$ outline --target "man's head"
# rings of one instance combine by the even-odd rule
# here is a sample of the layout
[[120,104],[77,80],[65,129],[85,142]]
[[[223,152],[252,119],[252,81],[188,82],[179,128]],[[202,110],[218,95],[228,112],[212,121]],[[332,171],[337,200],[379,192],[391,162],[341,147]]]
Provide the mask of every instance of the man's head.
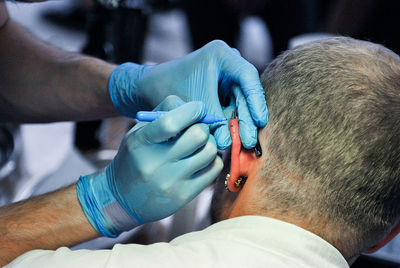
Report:
[[259,159],[249,158],[250,152],[244,150],[241,156],[241,166],[248,167],[253,162],[251,169],[242,170],[244,175],[250,176],[242,190],[225,208],[229,208],[229,216],[259,214],[278,218],[296,224],[317,234],[338,248],[347,259],[377,244],[398,221],[400,213],[400,182],[400,58],[392,52],[379,45],[347,38],[334,38],[304,45],[283,53],[269,65],[261,77],[270,113],[268,125],[258,134],[264,155]]

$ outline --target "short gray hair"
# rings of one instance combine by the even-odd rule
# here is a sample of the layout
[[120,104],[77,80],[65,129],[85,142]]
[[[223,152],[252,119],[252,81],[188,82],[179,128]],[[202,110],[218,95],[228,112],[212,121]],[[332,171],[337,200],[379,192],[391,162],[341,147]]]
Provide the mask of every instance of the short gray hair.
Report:
[[304,45],[285,52],[273,61],[266,69],[260,79],[266,91],[266,98],[270,113],[268,126],[263,130],[269,133],[266,145],[272,156],[266,161],[261,173],[268,185],[263,188],[264,193],[278,200],[280,213],[295,210],[297,214],[312,221],[317,218],[323,219],[332,230],[337,230],[336,235],[325,233],[320,235],[349,254],[363,251],[377,243],[391,228],[400,214],[400,58],[394,53],[380,45],[344,37],[337,37]]

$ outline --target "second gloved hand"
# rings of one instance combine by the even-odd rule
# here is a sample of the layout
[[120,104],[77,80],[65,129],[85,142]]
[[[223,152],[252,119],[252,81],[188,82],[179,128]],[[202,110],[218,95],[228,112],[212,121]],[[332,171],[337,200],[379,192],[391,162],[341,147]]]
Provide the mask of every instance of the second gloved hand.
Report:
[[[185,101],[201,101],[205,103],[208,113],[223,117],[224,115],[220,100],[229,102],[231,98],[235,99],[234,105],[237,107],[239,115],[239,130],[242,143],[247,149],[255,146],[257,139],[257,126],[262,127],[267,123],[268,115],[264,92],[259,79],[259,75],[255,67],[241,57],[237,50],[231,48],[222,41],[213,41],[196,51],[179,59],[153,66],[144,66],[131,63],[122,64],[113,71],[109,80],[109,88],[111,99],[116,109],[123,115],[134,117],[136,112],[140,109],[148,110],[154,107],[169,95],[177,95]],[[210,125],[219,149],[227,149],[231,144],[231,140],[227,123]]]
[[114,237],[123,231],[129,230],[141,224],[162,219],[172,214],[189,202],[214,180],[222,169],[223,165],[222,160],[217,155],[217,148],[214,138],[209,133],[208,125],[196,123],[205,115],[204,103],[198,102],[185,103],[176,96],[171,96],[158,106],[156,110],[163,110],[167,111],[179,106],[157,120],[150,123],[139,123],[127,133],[115,158],[105,171],[79,178],[77,189],[78,197],[87,217],[95,229],[105,236]]

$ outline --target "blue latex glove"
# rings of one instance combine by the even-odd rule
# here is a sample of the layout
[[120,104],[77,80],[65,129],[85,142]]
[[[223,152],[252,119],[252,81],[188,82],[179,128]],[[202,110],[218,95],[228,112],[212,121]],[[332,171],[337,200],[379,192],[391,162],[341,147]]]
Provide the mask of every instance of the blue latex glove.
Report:
[[141,224],[162,219],[172,214],[189,202],[214,180],[223,168],[222,160],[217,155],[217,149],[214,137],[210,135],[208,125],[197,123],[205,114],[206,109],[203,103],[199,102],[184,103],[178,96],[170,96],[155,109],[167,111],[179,106],[165,115],[150,123],[139,123],[127,133],[121,144],[117,155],[104,171],[80,178],[77,187],[78,198],[87,217],[95,229],[104,236],[115,237],[123,231],[129,230]]
[[[268,113],[266,105],[264,91],[260,82],[258,73],[255,67],[242,58],[237,50],[231,48],[222,41],[213,41],[200,49],[182,58],[154,66],[144,66],[131,63],[122,64],[113,71],[109,80],[109,90],[112,101],[116,109],[122,114],[133,118],[138,110],[150,110],[163,100],[168,95],[176,95],[187,101],[201,101],[205,103],[208,113],[224,116],[219,97],[225,101],[233,96],[238,107],[240,134],[243,146],[250,149],[255,146],[257,138],[257,126],[262,127],[268,122]],[[210,126],[215,137],[219,149],[226,149],[232,144],[227,123],[224,124],[215,124]],[[233,92],[235,86],[241,90]]]

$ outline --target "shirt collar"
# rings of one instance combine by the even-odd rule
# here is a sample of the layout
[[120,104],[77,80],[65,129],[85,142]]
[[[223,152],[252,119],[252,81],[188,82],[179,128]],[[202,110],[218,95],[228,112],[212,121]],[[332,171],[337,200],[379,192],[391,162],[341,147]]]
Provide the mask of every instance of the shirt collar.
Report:
[[241,240],[244,236],[247,240],[269,249],[273,249],[278,254],[297,260],[303,264],[313,267],[318,267],[322,263],[327,263],[332,264],[328,267],[349,267],[348,263],[337,249],[329,243],[320,237],[296,225],[272,218],[261,216],[242,216],[215,223],[203,231],[213,234],[218,233],[222,234],[228,232],[231,239],[237,237]]

